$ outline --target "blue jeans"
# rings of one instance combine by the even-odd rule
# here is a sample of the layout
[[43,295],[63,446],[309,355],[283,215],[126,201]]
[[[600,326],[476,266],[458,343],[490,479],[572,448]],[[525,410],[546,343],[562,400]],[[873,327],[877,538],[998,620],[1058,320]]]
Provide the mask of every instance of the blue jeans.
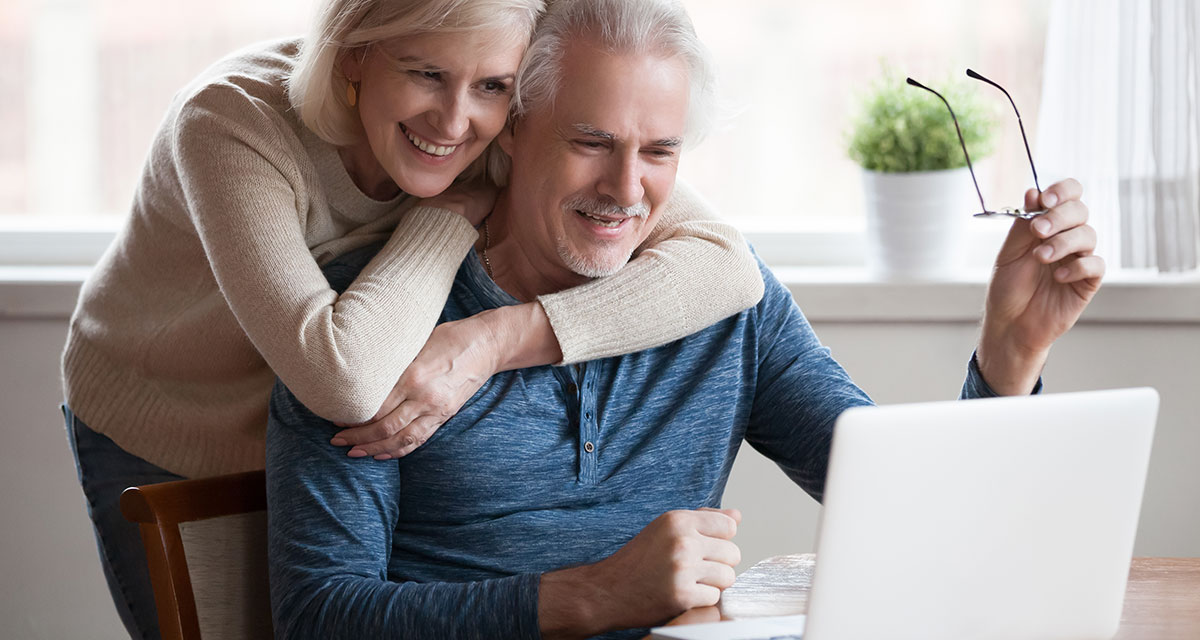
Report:
[[158,640],[160,636],[154,597],[145,554],[138,526],[124,519],[119,507],[119,496],[126,487],[184,479],[123,450],[107,437],[90,429],[64,405],[63,409],[68,439],[75,457],[78,475],[87,503],[88,514],[92,521],[103,572],[120,618],[132,639]]

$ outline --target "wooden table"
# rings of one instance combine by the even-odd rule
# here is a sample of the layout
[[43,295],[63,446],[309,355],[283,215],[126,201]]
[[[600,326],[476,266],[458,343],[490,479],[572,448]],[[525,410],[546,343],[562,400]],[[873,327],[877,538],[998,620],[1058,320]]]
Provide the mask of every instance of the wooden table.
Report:
[[[1114,640],[1200,640],[1200,558],[1134,558],[1131,564],[1120,628]],[[758,563],[739,576],[735,584],[723,593],[719,607],[719,618],[730,619],[805,613],[815,560],[813,553],[773,557]],[[716,619],[716,611],[695,610],[683,615],[677,622],[689,623]]]

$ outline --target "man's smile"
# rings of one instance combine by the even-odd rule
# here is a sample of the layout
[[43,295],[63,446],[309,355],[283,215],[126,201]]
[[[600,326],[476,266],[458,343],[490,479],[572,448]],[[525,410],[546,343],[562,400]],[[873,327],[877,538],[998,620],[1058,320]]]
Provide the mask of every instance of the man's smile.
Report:
[[613,228],[619,227],[623,223],[631,217],[627,216],[611,216],[589,213],[582,210],[576,209],[575,212],[585,219],[592,223],[602,227]]

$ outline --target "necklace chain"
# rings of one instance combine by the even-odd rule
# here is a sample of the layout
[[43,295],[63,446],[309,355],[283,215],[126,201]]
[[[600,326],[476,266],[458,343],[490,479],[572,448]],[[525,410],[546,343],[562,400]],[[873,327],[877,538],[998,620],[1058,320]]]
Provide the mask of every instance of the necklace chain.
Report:
[[488,248],[490,248],[490,236],[488,224],[488,220],[485,218],[483,225],[485,243],[482,253],[484,263],[488,276],[494,280],[492,267],[487,252]]

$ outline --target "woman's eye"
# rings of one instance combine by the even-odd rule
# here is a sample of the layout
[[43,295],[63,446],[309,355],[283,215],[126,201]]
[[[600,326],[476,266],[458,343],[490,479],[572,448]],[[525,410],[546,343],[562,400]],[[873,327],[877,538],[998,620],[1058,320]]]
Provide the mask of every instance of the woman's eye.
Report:
[[486,81],[483,85],[484,91],[491,93],[507,93],[508,87],[505,83],[497,81]]
[[412,70],[411,73],[424,80],[437,81],[441,79],[441,72],[437,71],[423,70]]

